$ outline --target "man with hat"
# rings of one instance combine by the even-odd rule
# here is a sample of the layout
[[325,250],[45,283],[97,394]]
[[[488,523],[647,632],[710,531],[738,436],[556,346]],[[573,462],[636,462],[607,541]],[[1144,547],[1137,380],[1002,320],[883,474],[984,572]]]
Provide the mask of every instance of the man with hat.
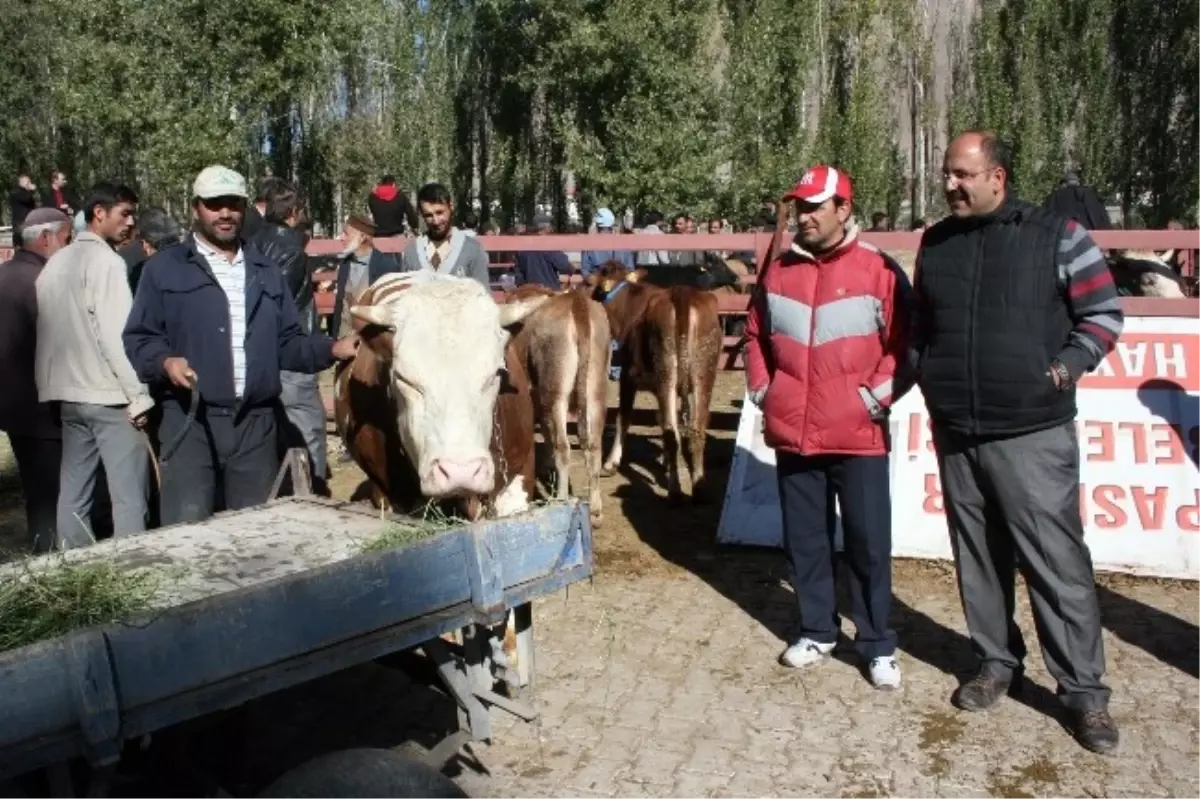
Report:
[[72,231],[71,220],[59,209],[37,208],[26,213],[14,257],[0,266],[0,387],[0,431],[6,432],[15,457],[24,497],[28,536],[34,552],[46,552],[54,545],[62,443],[57,414],[53,405],[39,402],[35,374],[35,361],[38,310],[35,283],[49,258],[69,243]]
[[[217,496],[223,493],[225,509],[238,509],[266,502],[279,465],[277,415],[281,389],[280,369],[316,374],[337,360],[352,358],[358,342],[353,338],[333,342],[319,333],[306,333],[281,269],[241,237],[247,202],[246,182],[240,174],[222,166],[210,166],[202,171],[193,184],[192,233],[183,243],[160,252],[147,262],[124,333],[125,349],[142,379],[151,384],[162,399],[163,415],[159,436],[169,462],[161,463],[161,518],[163,525],[203,520],[217,510]],[[198,401],[192,421],[187,417],[193,400]]]
[[[633,251],[625,250],[602,250],[598,251],[586,251],[582,253],[580,271],[584,278],[604,263],[610,260],[618,261],[629,271],[633,271],[635,267]],[[593,217],[597,235],[615,235],[615,217],[612,211],[605,207],[601,207]]]
[[763,411],[765,443],[776,450],[784,539],[801,618],[800,638],[780,656],[783,664],[797,668],[819,664],[833,651],[839,632],[835,583],[835,498],[841,514],[857,649],[876,688],[890,690],[900,686],[900,671],[895,657],[896,635],[888,626],[891,601],[891,520],[887,424],[888,408],[903,393],[910,317],[908,282],[894,261],[860,240],[852,215],[852,182],[844,172],[828,165],[810,168],[783,200],[794,204],[798,227],[794,241],[768,263],[749,311],[747,326],[747,377],[750,399]]
[[378,251],[373,245],[376,228],[371,218],[360,214],[352,214],[343,226],[342,237],[346,244],[340,256],[333,313],[334,332],[339,336],[351,335],[353,331],[349,310],[358,296],[383,275],[400,271],[400,264],[394,256]]

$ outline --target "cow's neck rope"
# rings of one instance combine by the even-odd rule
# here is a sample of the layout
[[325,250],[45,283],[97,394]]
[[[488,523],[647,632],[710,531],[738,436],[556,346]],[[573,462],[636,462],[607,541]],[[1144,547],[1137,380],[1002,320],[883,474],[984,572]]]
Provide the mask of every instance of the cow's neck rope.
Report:
[[625,288],[628,282],[623,280],[611,289],[605,296],[603,302],[607,303],[610,301]]

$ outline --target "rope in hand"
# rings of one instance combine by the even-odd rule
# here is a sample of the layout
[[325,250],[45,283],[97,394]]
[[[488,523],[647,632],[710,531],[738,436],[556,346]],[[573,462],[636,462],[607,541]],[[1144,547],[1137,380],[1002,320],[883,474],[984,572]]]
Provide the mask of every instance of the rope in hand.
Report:
[[161,448],[158,456],[156,457],[149,437],[144,431],[140,431],[144,442],[149,452],[157,486],[161,492],[161,469],[181,445],[196,417],[200,401],[200,395],[197,380],[193,377],[190,387],[190,401],[184,424],[170,441]]

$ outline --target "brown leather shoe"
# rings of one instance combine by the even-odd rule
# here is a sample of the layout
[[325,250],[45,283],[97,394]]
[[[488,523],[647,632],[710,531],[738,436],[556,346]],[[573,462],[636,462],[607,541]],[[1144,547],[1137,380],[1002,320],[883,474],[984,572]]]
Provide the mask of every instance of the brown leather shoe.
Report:
[[1111,754],[1117,748],[1119,741],[1119,733],[1115,722],[1107,710],[1089,710],[1072,713],[1072,731],[1077,741],[1086,749],[1101,754]]
[[963,710],[974,712],[987,710],[997,702],[1002,695],[1013,692],[1015,683],[1020,677],[1019,672],[1009,679],[995,677],[981,673],[959,687],[952,696],[951,701],[957,707]]

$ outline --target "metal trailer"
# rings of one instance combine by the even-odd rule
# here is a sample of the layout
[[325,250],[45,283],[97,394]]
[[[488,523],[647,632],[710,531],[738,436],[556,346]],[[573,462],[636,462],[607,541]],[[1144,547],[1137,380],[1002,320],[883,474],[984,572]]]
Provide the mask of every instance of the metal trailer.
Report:
[[[402,548],[374,551],[363,549],[397,522],[361,506],[302,495],[216,516],[202,523],[168,527],[34,560],[61,557],[72,563],[107,557],[128,568],[152,567],[167,575],[152,612],[135,621],[79,630],[59,638],[0,653],[0,779],[45,768],[54,794],[72,795],[68,764],[81,757],[92,767],[88,796],[105,793],[125,742],[392,653],[418,647],[435,665],[445,688],[459,706],[460,730],[426,753],[424,765],[439,769],[466,741],[491,739],[490,707],[530,720],[538,714],[526,702],[495,693],[497,677],[513,686],[531,686],[533,653],[531,601],[591,576],[593,569],[591,531],[587,503],[572,501],[537,507],[522,515],[449,529]],[[499,644],[510,609],[516,630],[515,659]],[[462,646],[448,646],[443,636],[460,635]],[[328,780],[319,795],[337,795]]]

